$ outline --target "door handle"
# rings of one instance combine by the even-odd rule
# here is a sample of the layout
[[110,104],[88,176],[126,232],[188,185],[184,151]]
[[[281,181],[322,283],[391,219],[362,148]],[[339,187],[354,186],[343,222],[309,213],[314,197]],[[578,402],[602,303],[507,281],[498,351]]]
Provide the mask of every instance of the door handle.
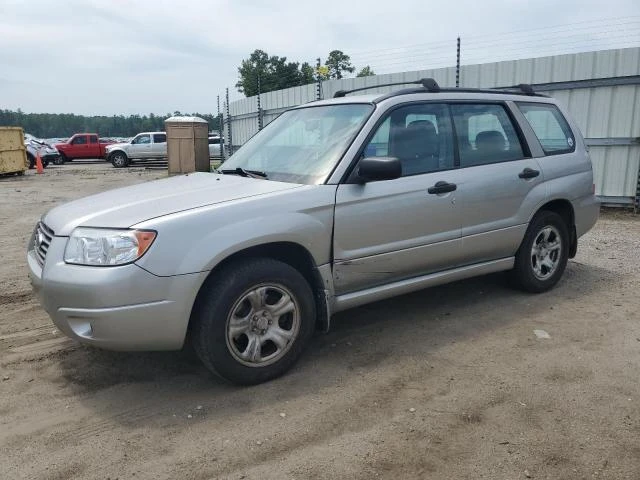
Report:
[[517,176],[522,179],[530,179],[539,176],[540,172],[540,171],[532,169],[527,167]]
[[428,188],[428,194],[439,194],[451,192],[457,190],[457,185],[453,183],[449,183],[444,181],[439,181],[433,186]]

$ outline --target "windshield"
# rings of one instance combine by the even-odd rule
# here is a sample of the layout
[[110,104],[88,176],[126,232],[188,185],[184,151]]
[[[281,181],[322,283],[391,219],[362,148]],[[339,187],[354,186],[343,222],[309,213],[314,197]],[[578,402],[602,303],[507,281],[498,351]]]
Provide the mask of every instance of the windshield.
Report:
[[249,171],[264,172],[269,180],[305,184],[315,184],[322,183],[335,166],[374,108],[369,104],[340,104],[304,108],[291,110],[284,113],[252,138],[220,167],[220,170],[232,170],[240,168]]

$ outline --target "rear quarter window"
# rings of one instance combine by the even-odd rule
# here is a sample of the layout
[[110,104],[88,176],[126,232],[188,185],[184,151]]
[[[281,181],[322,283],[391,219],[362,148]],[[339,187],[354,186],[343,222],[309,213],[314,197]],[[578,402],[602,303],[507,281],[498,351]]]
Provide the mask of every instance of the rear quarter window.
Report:
[[575,138],[566,120],[556,105],[549,104],[517,103],[518,107],[525,117],[532,128],[541,145],[543,150],[546,155],[552,155],[568,153],[575,151]]

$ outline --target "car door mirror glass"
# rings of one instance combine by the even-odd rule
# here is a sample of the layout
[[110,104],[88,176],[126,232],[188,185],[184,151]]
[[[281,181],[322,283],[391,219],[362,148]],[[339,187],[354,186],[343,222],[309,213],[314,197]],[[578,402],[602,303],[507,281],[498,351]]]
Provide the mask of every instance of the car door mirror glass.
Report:
[[398,178],[402,176],[402,168],[400,160],[395,157],[366,157],[359,162],[358,169],[358,180],[363,183],[375,181],[390,180]]

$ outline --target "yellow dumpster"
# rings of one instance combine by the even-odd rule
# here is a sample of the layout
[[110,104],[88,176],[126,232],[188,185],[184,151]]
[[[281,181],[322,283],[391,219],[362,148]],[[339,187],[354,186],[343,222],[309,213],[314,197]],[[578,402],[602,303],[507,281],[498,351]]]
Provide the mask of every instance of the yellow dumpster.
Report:
[[22,128],[18,127],[0,127],[0,174],[6,174],[15,173],[22,176],[28,168],[28,166],[24,143],[24,134]]

